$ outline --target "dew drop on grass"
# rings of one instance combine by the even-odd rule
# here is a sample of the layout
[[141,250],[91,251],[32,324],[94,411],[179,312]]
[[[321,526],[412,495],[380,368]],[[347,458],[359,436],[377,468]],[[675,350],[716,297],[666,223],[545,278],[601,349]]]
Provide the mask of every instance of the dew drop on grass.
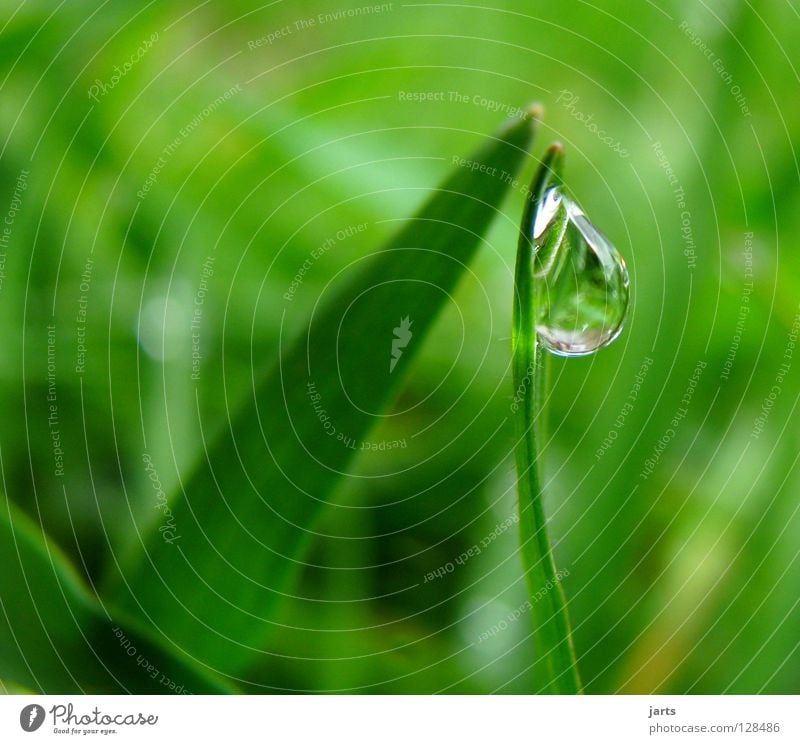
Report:
[[587,218],[581,208],[556,186],[545,192],[533,221],[532,236],[534,245],[533,276],[536,305],[536,332],[542,346],[554,354],[565,356],[577,356],[589,354],[611,343],[621,333],[629,301],[629,278],[623,258],[611,243]]

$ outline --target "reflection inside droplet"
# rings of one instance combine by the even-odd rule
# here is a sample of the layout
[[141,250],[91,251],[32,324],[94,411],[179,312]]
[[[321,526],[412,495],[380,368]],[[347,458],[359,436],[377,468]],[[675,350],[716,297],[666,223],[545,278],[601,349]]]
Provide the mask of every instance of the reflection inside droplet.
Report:
[[532,235],[535,247],[533,273],[536,308],[536,332],[542,346],[557,355],[574,356],[589,354],[611,343],[621,333],[629,301],[629,280],[624,261],[614,246],[588,219],[579,206],[563,193],[559,187],[553,187],[544,194],[533,220]]

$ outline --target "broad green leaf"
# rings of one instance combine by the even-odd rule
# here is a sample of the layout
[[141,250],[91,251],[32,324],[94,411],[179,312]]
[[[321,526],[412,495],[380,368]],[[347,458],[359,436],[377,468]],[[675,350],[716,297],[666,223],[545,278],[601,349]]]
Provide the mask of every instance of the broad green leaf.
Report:
[[64,555],[44,538],[35,525],[3,498],[0,502],[0,662],[0,677],[9,690],[24,689],[50,694],[131,692],[152,694],[176,692],[217,693],[231,690],[191,662],[182,660],[158,645],[150,636],[117,612],[101,605],[82,583]]
[[[299,560],[319,512],[326,506],[355,451],[348,443],[360,441],[390,402],[422,341],[478,247],[530,145],[537,116],[535,111],[511,122],[470,157],[453,164],[451,175],[415,217],[407,222],[385,248],[333,278],[304,335],[289,345],[283,336],[279,362],[275,366],[276,350],[262,351],[254,361],[254,392],[184,485],[181,496],[171,505],[174,530],[167,540],[154,531],[145,536],[143,550],[112,584],[114,601],[146,618],[173,643],[211,666],[231,674],[260,660],[258,653],[274,624],[276,606],[302,566]],[[393,331],[408,317],[413,341],[393,355]]]

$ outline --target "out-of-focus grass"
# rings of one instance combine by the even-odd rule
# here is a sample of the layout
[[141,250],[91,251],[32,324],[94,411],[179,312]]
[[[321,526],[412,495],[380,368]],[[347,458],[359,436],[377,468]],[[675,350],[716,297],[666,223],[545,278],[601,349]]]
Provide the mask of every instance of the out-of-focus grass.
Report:
[[[548,106],[545,137],[562,139],[570,153],[569,188],[628,259],[635,299],[628,329],[617,345],[589,360],[555,360],[546,490],[562,567],[586,691],[798,692],[798,591],[797,360],[793,360],[759,437],[750,434],[780,369],[798,307],[798,166],[792,138],[800,125],[794,59],[800,22],[790,4],[727,2],[713,12],[691,2],[642,4],[607,2],[540,5],[521,14],[511,3],[407,6],[296,30],[295,20],[333,9],[325,3],[166,5],[105,4],[99,9],[5,4],[0,24],[0,207],[5,214],[21,171],[30,171],[5,255],[0,293],[0,440],[8,497],[43,526],[93,581],[119,552],[137,548],[133,522],[153,510],[152,490],[140,458],[150,452],[166,491],[196,462],[209,438],[250,387],[251,357],[275,354],[281,317],[291,333],[302,329],[321,289],[334,273],[382,242],[450,166],[440,159],[463,153],[504,115],[472,97],[511,107],[539,98]],[[411,412],[384,420],[370,439],[408,440],[408,448],[363,455],[323,520],[295,597],[284,597],[273,657],[247,671],[253,689],[359,689],[387,691],[527,691],[533,657],[525,616],[486,642],[475,640],[526,600],[514,533],[508,530],[458,570],[427,584],[424,577],[469,549],[513,513],[509,351],[511,271],[522,194],[513,193],[489,235],[488,243],[424,344],[396,409]],[[368,223],[367,241],[341,241],[307,274],[291,304],[281,299],[309,252],[346,225]],[[65,453],[65,475],[55,476],[47,393],[47,325],[54,321],[58,424]],[[202,313],[202,378],[191,381],[191,314],[205,259],[217,255]],[[231,89],[234,93],[179,144],[144,200],[136,196],[168,143],[211,102]],[[646,481],[639,474],[676,413],[693,370],[706,363],[684,418]],[[154,31],[160,39],[112,90],[95,102],[87,94],[95,78],[106,82]],[[752,294],[728,379],[720,377],[735,342],[745,281],[744,233],[752,231]],[[86,369],[77,374],[78,299],[88,296]],[[615,423],[645,358],[653,359],[635,404],[618,430]],[[631,153],[623,160],[575,117],[587,116]],[[680,26],[684,20],[732,76],[729,85]],[[652,143],[658,141],[686,196],[681,208]],[[447,100],[422,103],[399,100],[401,91],[443,91]],[[690,269],[680,231],[688,210],[696,262]],[[289,35],[251,50],[247,43],[289,24]],[[752,115],[745,117],[730,90],[739,85]],[[618,437],[599,459],[595,453],[611,429]],[[557,99],[565,88],[579,99],[571,110]],[[80,285],[90,254],[93,260],[88,293]]]
[[[181,638],[186,651],[216,669],[233,674],[252,664],[265,639],[275,635],[274,615],[284,593],[292,590],[316,524],[352,460],[413,364],[414,348],[402,350],[415,335],[419,344],[435,323],[447,297],[479,248],[508,188],[491,174],[505,172],[512,178],[527,159],[538,118],[529,113],[508,123],[465,160],[478,168],[454,164],[450,176],[386,246],[354,267],[352,276],[335,277],[306,332],[292,343],[281,337],[280,360],[253,358],[253,394],[194,470],[185,475],[172,501],[170,518],[180,529],[180,556],[162,531],[140,523],[146,544],[118,565],[109,593],[132,612],[150,619],[169,637]],[[407,323],[409,332],[388,367],[384,347],[370,342],[384,334],[386,317],[408,317],[411,308],[415,319]],[[213,577],[213,585],[196,584],[195,576]]]

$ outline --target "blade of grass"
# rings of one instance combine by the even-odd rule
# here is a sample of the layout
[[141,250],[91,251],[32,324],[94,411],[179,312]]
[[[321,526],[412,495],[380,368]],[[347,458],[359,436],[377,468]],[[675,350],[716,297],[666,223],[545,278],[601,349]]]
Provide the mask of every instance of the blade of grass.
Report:
[[518,478],[521,542],[521,549],[534,627],[534,640],[539,660],[535,668],[542,672],[541,691],[556,694],[573,694],[581,692],[581,688],[564,594],[556,568],[548,535],[543,505],[540,471],[542,467],[536,441],[544,436],[544,398],[548,361],[546,355],[539,359],[535,326],[536,302],[533,273],[534,247],[532,243],[532,224],[538,204],[548,187],[559,184],[563,150],[560,145],[554,144],[549,149],[532,183],[521,224],[515,274],[515,296],[512,333],[513,353],[512,365],[514,390],[519,391],[521,400],[515,411],[516,444],[515,455]]
[[[366,432],[390,401],[421,342],[465,268],[476,251],[531,143],[539,109],[532,108],[525,117],[514,119],[469,158],[454,160],[453,172],[413,220],[409,220],[384,249],[366,259],[366,266],[313,317],[306,334],[281,354],[279,364],[254,385],[254,393],[189,478],[170,508],[180,539],[167,544],[156,531],[145,536],[140,555],[111,580],[112,595],[127,609],[138,614],[193,656],[231,674],[260,661],[258,653],[273,625],[279,599],[303,566],[300,557],[313,536],[313,526]],[[389,367],[393,328],[406,316],[412,318],[413,338],[394,368]],[[254,371],[274,362],[271,352],[254,361]]]
[[39,528],[4,498],[0,497],[0,659],[0,678],[16,686],[47,694],[91,693],[124,693],[153,694],[185,691],[206,694],[234,691],[188,660],[183,660],[161,647],[148,634],[115,611],[102,607],[83,584],[67,559],[57,548],[44,539]]

